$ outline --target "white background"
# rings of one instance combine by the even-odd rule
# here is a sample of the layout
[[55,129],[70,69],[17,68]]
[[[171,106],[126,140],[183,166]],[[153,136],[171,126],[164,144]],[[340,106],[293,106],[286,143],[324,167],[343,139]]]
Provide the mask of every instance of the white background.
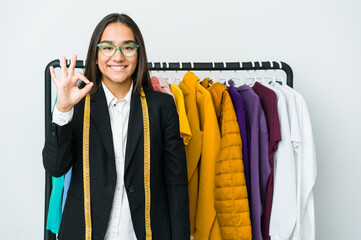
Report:
[[287,62],[294,69],[294,88],[304,96],[308,104],[312,121],[317,153],[318,175],[314,191],[316,214],[316,238],[321,240],[360,239],[359,230],[361,226],[361,159],[360,155],[361,141],[361,2],[356,0],[331,1],[325,0],[287,1],[283,0],[265,1],[174,1],[76,1],[72,0],[50,1],[1,0],[0,5],[0,112],[0,239],[43,239],[44,175],[41,153],[44,141],[44,69],[48,62],[64,55],[69,58],[76,52],[80,59],[85,59],[90,37],[97,23],[107,14],[117,12],[129,14],[139,26],[145,39],[149,61],[216,61],[250,61],[279,60]]

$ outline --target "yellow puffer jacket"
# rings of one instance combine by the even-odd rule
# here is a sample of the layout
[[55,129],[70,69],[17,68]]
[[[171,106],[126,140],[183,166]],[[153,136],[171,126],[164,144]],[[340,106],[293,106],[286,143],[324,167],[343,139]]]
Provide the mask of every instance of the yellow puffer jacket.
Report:
[[242,153],[242,144],[238,122],[232,102],[226,86],[220,83],[216,83],[212,85],[212,81],[206,78],[201,83],[211,94],[221,133],[221,141],[220,150],[218,154],[216,162],[215,193],[215,207],[222,237],[223,240],[242,240],[247,239],[251,240],[252,236],[249,205],[245,180]]

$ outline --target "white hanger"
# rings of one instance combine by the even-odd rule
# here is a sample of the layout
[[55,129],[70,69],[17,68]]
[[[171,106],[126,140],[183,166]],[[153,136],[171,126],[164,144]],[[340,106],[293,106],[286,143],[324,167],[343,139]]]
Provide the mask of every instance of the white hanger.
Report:
[[[247,75],[245,81],[246,79],[245,84],[247,84],[249,86],[253,86],[256,80],[256,71],[255,69],[254,72],[255,76],[251,77],[249,74],[249,70],[247,70]],[[250,62],[252,63],[252,68],[254,69],[255,67],[255,66],[254,62]],[[250,81],[250,82],[248,81],[249,79]]]
[[[164,77],[170,86],[172,83],[171,78],[166,75],[166,70],[163,71]],[[168,69],[168,63],[167,62],[163,63],[165,64],[166,69]],[[164,69],[164,64],[163,67]]]
[[194,69],[194,65],[192,61],[191,63],[190,61],[191,67],[192,68],[188,70],[189,73],[189,71]]
[[[153,75],[152,70],[149,70],[149,74],[151,78]],[[151,67],[149,68],[152,69],[153,67],[153,62],[150,62]]]
[[[222,70],[220,70],[220,73],[219,82],[224,81],[225,81],[227,88],[229,86],[227,80],[227,78],[223,77],[222,74]],[[226,68],[226,64],[224,61],[223,64],[224,68]]]
[[[264,77],[263,76],[261,77],[257,77],[257,72],[255,69],[255,73],[256,79],[254,79],[260,83],[263,83],[264,81]],[[262,68],[262,62],[261,61],[259,62],[260,68]]]
[[[239,85],[240,86],[244,84],[243,83],[242,79],[237,77],[237,72],[238,71],[234,70],[234,77],[232,77],[232,79],[235,85],[238,85],[238,84],[235,83],[238,81]],[[241,70],[243,68],[243,64],[244,63],[240,62],[241,68],[240,66]]]
[[[270,81],[265,81],[267,82],[264,84],[268,84],[274,86],[276,77],[276,69],[273,70],[273,75],[271,76],[264,76],[265,79],[270,79]],[[273,68],[273,63],[274,62],[270,61],[271,69]]]
[[[283,78],[279,77],[281,78],[277,78],[276,76],[275,81],[276,82],[283,86],[286,84]],[[280,60],[278,63],[280,67],[281,70],[282,68],[282,64]],[[281,83],[282,84],[279,83],[280,81]]]
[[[174,77],[174,82],[176,85],[180,85],[179,84],[182,80],[179,76],[178,70],[176,70],[175,79]],[[182,70],[183,66],[182,62],[180,62],[180,63],[180,67]]]
[[212,62],[212,68],[209,72],[209,79],[213,81],[214,81],[214,77],[212,71],[213,68],[214,70],[215,66],[214,62]]

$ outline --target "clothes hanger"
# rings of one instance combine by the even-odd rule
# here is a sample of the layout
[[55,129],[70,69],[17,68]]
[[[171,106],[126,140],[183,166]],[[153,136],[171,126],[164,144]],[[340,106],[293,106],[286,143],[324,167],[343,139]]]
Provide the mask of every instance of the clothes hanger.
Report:
[[194,65],[192,61],[191,63],[190,61],[191,69],[188,69],[188,73],[189,72],[194,69]]
[[236,86],[240,86],[243,85],[243,81],[242,79],[237,77],[237,73],[235,69],[234,71],[234,76],[231,78],[234,83]]
[[[227,78],[223,77],[222,74],[222,70],[220,70],[220,73],[219,82],[224,81],[225,82],[227,87],[229,87],[229,85],[227,81]],[[224,68],[226,68],[226,64],[224,61],[223,64]]]
[[[179,76],[178,70],[176,70],[174,80],[174,84],[179,85],[179,84],[182,80]],[[183,69],[183,65],[181,61],[180,64],[180,69]]]
[[150,66],[151,64],[149,72],[150,78],[153,76],[152,70],[151,69],[153,68],[153,64],[154,63],[150,62]]
[[[256,78],[256,82],[257,81],[260,83],[264,83],[264,75],[260,76],[262,77],[257,77],[257,74],[255,69]],[[262,68],[262,62],[261,61],[259,62],[260,68]]]
[[[279,77],[278,79],[276,76],[275,81],[275,82],[283,86],[286,84],[283,78]],[[282,68],[282,64],[280,60],[278,63],[280,67],[281,70]]]
[[165,61],[163,67],[162,65],[163,69],[165,64],[165,67],[167,68],[165,69],[163,70],[163,74],[164,78],[168,83],[168,85],[171,85],[172,83],[172,81],[170,77],[166,75],[166,69],[167,69],[168,69],[168,63],[166,62]]
[[[262,84],[268,84],[272,86],[274,86],[276,83],[276,69],[273,69],[273,75],[269,76],[265,75],[264,77],[265,81],[266,82]],[[273,67],[273,63],[274,62],[270,61],[271,70]],[[265,80],[268,79],[270,80]]]
[[213,75],[212,69],[216,68],[215,67],[215,65],[213,61],[212,64],[212,68],[209,72],[209,79],[213,81],[215,81],[215,79]]
[[252,87],[257,79],[256,74],[255,66],[254,62],[251,62],[252,66],[252,69],[254,69],[254,74],[255,74],[254,76],[250,76],[250,70],[247,70],[247,74],[244,84],[248,85],[248,86]]

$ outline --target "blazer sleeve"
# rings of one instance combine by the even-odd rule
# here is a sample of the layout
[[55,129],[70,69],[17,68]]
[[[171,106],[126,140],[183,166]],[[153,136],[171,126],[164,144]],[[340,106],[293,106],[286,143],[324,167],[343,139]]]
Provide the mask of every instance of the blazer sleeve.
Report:
[[173,99],[169,98],[170,99],[166,113],[167,114],[163,133],[164,161],[164,181],[166,186],[166,190],[170,213],[172,237],[172,240],[189,240],[190,236],[189,210],[188,187],[187,169],[185,151],[183,141],[180,136],[179,125],[179,120],[177,110],[175,105]]
[[45,141],[44,147],[42,152],[43,158],[43,163],[44,167],[49,174],[55,177],[59,177],[67,173],[71,166],[75,155],[75,144],[73,130],[73,121],[68,123],[63,126],[59,126],[51,121],[48,128],[48,132],[46,136]]

